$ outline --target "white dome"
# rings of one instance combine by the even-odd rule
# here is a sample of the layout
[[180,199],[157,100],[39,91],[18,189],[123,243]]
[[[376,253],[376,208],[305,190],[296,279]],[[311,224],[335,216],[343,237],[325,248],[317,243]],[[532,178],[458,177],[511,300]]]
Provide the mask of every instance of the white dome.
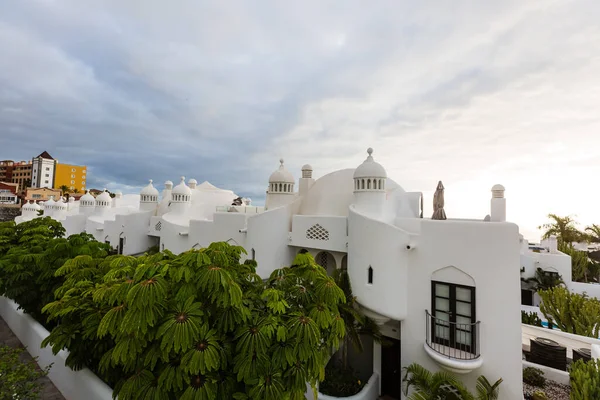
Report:
[[279,169],[272,173],[269,179],[269,183],[295,183],[295,180],[293,176],[284,166],[284,160],[280,158],[280,165]]
[[173,182],[169,180],[167,180],[166,182],[165,180],[164,186],[165,184],[165,189],[167,190],[171,190],[173,187]]
[[34,203],[33,205],[30,199],[26,204],[24,204],[22,208],[23,208],[24,211],[35,211]]
[[373,149],[369,148],[367,151],[368,155],[367,159],[355,170],[353,177],[356,178],[387,178],[387,174],[385,169],[379,163],[375,162],[372,156]]
[[54,204],[58,207],[57,208],[65,210],[67,209],[67,205],[63,200],[62,198],[57,202]]
[[149,180],[149,181],[148,185],[143,188],[140,193],[141,196],[157,196],[158,198],[159,192],[153,185],[153,180]]
[[494,191],[505,191],[505,187],[504,186],[500,184],[497,184],[493,186],[491,190]]
[[302,166],[301,170],[304,171],[312,171],[313,169],[311,165],[307,164],[303,165],[305,166]]
[[56,202],[55,202],[53,198],[55,196],[50,196],[50,199],[45,202],[44,205],[45,207],[54,206]]
[[86,192],[80,199],[80,205],[85,207],[86,206],[94,206],[95,204],[95,199],[87,190]]
[[[349,206],[355,202],[354,192],[353,175],[355,171],[352,169],[345,169],[330,173],[320,178],[313,184],[303,200],[298,215],[305,215],[342,216],[348,216]],[[390,192],[395,191],[399,193],[406,193],[399,185],[389,178],[386,179],[386,191]]]
[[95,200],[97,205],[108,206],[111,202],[112,204],[112,199],[110,195],[106,189],[104,189],[106,190],[99,195],[98,195]]
[[32,205],[33,209],[36,211],[38,211],[42,209],[42,207],[38,204],[34,202]]
[[197,180],[196,180],[192,178],[188,180],[188,185],[190,188],[191,189],[195,189],[197,185]]
[[185,181],[185,177],[182,176],[179,184],[173,188],[172,195],[184,195],[191,196],[192,192],[190,188],[186,185]]

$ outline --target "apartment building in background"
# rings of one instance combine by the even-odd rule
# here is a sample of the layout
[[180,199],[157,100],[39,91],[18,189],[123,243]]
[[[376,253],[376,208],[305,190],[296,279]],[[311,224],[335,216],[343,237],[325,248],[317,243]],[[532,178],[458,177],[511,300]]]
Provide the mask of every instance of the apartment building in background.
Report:
[[31,184],[31,187],[38,188],[54,188],[54,179],[57,161],[46,151],[45,151],[32,159],[33,168]]
[[31,185],[33,165],[31,161],[20,161],[16,162],[11,160],[0,161],[0,182],[14,183],[17,184],[17,192],[21,192]]
[[54,188],[59,189],[63,186],[67,187],[72,191],[76,190],[79,192],[84,193],[86,189],[86,176],[87,170],[86,166],[82,166],[66,164],[57,163],[56,166],[54,180]]

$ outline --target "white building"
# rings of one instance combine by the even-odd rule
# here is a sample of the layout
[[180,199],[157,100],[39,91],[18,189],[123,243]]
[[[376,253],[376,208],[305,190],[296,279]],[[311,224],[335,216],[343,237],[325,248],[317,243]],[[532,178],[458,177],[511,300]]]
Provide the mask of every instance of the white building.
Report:
[[506,221],[504,189],[500,184],[493,187],[489,218],[478,220],[455,219],[435,220],[422,217],[422,193],[408,192],[387,176],[385,168],[375,161],[370,148],[367,157],[356,169],[343,169],[313,180],[311,166],[305,164],[295,192],[296,180],[283,161],[269,179],[265,208],[251,206],[249,201],[233,202],[237,197],[233,192],[182,178],[176,187],[168,180],[161,196],[151,181],[141,192],[136,203],[121,204],[104,192],[95,199],[89,195],[83,196],[72,213],[52,200],[46,203],[49,215],[62,221],[69,234],[85,231],[119,249],[122,254],[138,254],[155,244],[176,253],[223,240],[243,246],[258,265],[258,273],[265,278],[275,269],[289,265],[299,251],[308,251],[329,271],[338,268],[348,269],[356,299],[365,312],[379,323],[393,345],[383,348],[375,343],[360,356],[368,361],[365,366],[377,393],[400,399],[401,368],[416,362],[431,370],[442,368],[461,374],[464,382],[473,390],[477,376],[484,375],[492,381],[502,378],[500,400],[522,399],[522,367],[520,305],[520,247],[518,227]]
[[45,151],[32,159],[32,174],[31,187],[38,188],[46,187],[49,188],[54,188],[54,182],[56,163],[56,161]]

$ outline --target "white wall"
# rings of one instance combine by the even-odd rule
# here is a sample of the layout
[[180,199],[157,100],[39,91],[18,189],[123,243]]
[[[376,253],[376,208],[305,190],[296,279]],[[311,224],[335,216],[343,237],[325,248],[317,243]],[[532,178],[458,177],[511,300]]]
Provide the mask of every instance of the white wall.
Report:
[[[291,245],[304,248],[310,248],[342,252],[346,252],[348,240],[347,231],[347,218],[336,216],[312,216],[294,215],[292,219]],[[307,238],[307,231],[317,224],[329,232],[329,240],[317,240]]]
[[290,225],[291,216],[290,211],[292,205],[269,210],[261,214],[255,215],[248,219],[246,245],[248,249],[254,249],[258,265],[257,272],[262,278],[267,278],[276,269],[289,265],[295,255],[295,250],[288,246],[289,241]]
[[[483,363],[482,367],[460,377],[473,390],[478,376],[484,375],[493,382],[501,377],[503,381],[500,392],[500,400],[522,399],[521,323],[518,311],[520,307],[520,257],[518,229],[516,225],[508,223],[476,222],[448,220],[442,221],[423,219],[421,231],[416,248],[412,253],[406,288],[409,301],[408,315],[402,323],[401,362],[403,368],[414,361],[433,371],[441,369],[423,350],[426,333],[425,309],[431,311],[431,281],[433,272],[452,265],[472,278],[476,285],[476,317],[480,322],[480,346]],[[468,279],[459,273],[455,278],[461,280]],[[444,279],[452,279],[451,275]]]
[[[348,222],[349,235],[348,240],[348,271],[352,284],[354,294],[361,305],[384,316],[397,320],[403,320],[407,313],[408,292],[407,287],[409,286],[408,271],[412,254],[406,247],[409,242],[410,236],[404,231],[396,227],[370,218],[358,213],[352,206],[349,213]],[[368,284],[368,270],[370,266],[373,270],[373,284]]]

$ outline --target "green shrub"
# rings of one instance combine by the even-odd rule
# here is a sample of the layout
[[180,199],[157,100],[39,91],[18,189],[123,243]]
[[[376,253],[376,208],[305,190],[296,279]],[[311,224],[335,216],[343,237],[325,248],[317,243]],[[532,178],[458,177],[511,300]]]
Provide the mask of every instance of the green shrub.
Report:
[[42,385],[39,379],[48,374],[50,366],[42,370],[38,369],[36,363],[35,359],[28,362],[21,362],[19,358],[20,354],[26,351],[22,348],[14,348],[0,344],[0,400],[35,400],[40,398],[40,393],[42,389]]
[[523,382],[533,386],[542,388],[545,387],[546,382],[546,378],[544,376],[544,372],[537,368],[531,367],[527,367],[523,369]]
[[600,399],[600,361],[592,360],[585,362],[581,359],[570,365],[570,376],[571,392],[570,396],[571,400],[583,400]]
[[542,322],[542,320],[541,320],[536,312],[526,312],[522,310],[521,315],[522,323],[540,327],[543,327]]
[[357,376],[354,370],[350,366],[345,369],[341,360],[332,359],[325,368],[325,380],[320,383],[319,388],[319,392],[329,396],[340,397],[348,397],[360,392],[366,383],[361,381]]
[[534,392],[532,396],[532,400],[548,400],[548,398],[545,392],[540,390],[538,390]]
[[554,322],[561,331],[589,337],[598,338],[600,335],[600,300],[589,297],[585,294],[572,293],[567,289],[563,287],[556,287],[548,290],[542,290],[538,292],[541,299],[540,310],[549,322]]

